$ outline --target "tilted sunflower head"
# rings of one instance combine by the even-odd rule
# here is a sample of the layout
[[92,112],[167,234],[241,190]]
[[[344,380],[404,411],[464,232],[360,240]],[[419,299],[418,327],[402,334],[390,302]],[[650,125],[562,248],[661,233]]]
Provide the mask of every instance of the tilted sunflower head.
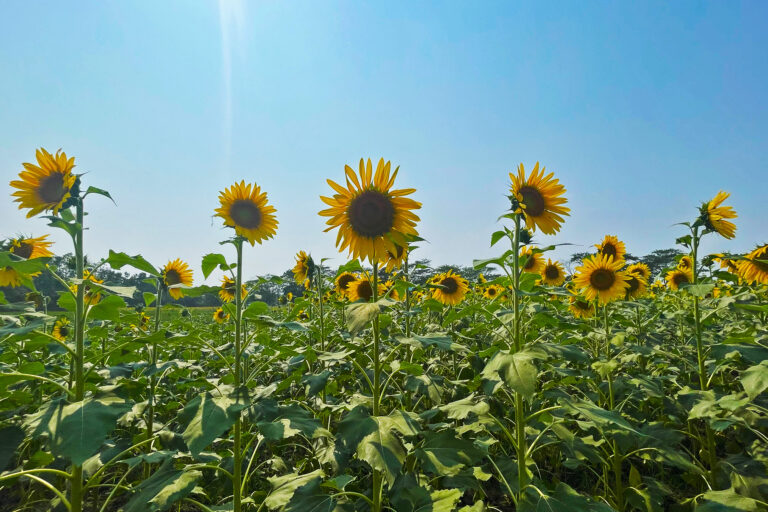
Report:
[[263,240],[271,238],[275,235],[278,223],[275,215],[276,209],[267,203],[267,193],[261,191],[260,187],[255,184],[246,184],[244,180],[239,183],[236,183],[219,194],[220,207],[215,210],[215,215],[224,219],[224,224],[235,229],[236,235],[246,238],[253,247],[257,241],[260,245]]
[[[219,296],[222,301],[226,303],[231,302],[235,300],[235,294],[236,284],[235,280],[230,277],[225,275],[226,276],[222,276],[222,283],[219,292]],[[247,292],[245,285],[241,285],[241,300],[245,299]]]
[[60,150],[54,155],[41,148],[36,151],[37,165],[30,163],[23,163],[24,171],[20,172],[18,180],[11,181],[10,185],[17,190],[12,194],[15,198],[14,202],[19,202],[19,209],[28,208],[27,219],[44,211],[51,211],[55,216],[62,207],[68,207],[71,198],[75,198],[79,195],[78,176],[72,173],[74,166],[74,157],[67,158],[67,154]]
[[221,324],[228,320],[231,316],[226,312],[225,312],[223,308],[219,307],[213,314],[213,318],[215,322]]
[[[90,285],[89,282],[97,285],[104,284],[104,281],[96,277],[88,270],[84,270],[83,276],[84,294],[84,299],[87,304],[92,305],[98,303],[102,297],[100,292],[97,287]],[[70,289],[73,294],[78,294],[78,284],[70,285]]]
[[573,282],[575,287],[588,302],[597,298],[601,305],[624,297],[626,290],[629,286],[629,277],[626,272],[621,270],[624,265],[623,260],[617,260],[610,256],[598,254],[584,260],[582,266],[577,267]]
[[[53,243],[46,240],[47,235],[35,238],[29,237],[19,237],[11,239],[0,247],[0,249],[9,251],[13,255],[26,260],[53,256],[53,253],[48,249]],[[40,275],[40,271],[22,275],[16,269],[9,267],[4,267],[0,269],[0,286],[5,286],[16,287],[21,285],[23,280]]]
[[483,296],[489,299],[493,300],[503,295],[504,288],[500,286],[495,284],[491,284],[485,288],[483,292]]
[[175,299],[183,298],[183,292],[181,288],[172,288],[172,286],[178,285],[191,286],[193,283],[193,272],[187,263],[177,258],[177,259],[168,262],[164,267],[161,272],[163,283],[167,288],[170,296]]
[[693,268],[693,262],[690,256],[684,255],[686,256],[683,256],[679,259],[677,267],[682,270],[692,270]]
[[577,295],[569,296],[569,309],[575,318],[582,318],[584,319],[593,317],[596,312],[596,307],[595,303]]
[[676,268],[667,272],[665,277],[667,284],[671,290],[677,290],[683,285],[688,284],[693,282],[693,277],[692,270],[686,269]]
[[626,290],[626,299],[633,299],[643,297],[647,292],[648,287],[647,285],[647,281],[639,275],[631,272],[627,272],[628,280],[628,287]]
[[634,275],[642,278],[646,280],[646,283],[650,279],[651,275],[651,271],[649,267],[644,263],[635,263],[627,267],[627,272]]
[[537,274],[541,275],[542,272],[546,263],[545,262],[542,253],[534,251],[535,247],[529,246],[525,246],[520,249],[519,259],[522,272]]
[[[347,290],[347,294],[351,302],[355,302],[359,301],[368,302],[374,299],[373,287],[370,280],[366,277],[362,277],[349,283]],[[376,298],[380,297],[385,293],[385,289],[383,283],[377,282],[377,293]]]
[[561,286],[565,281],[565,271],[561,264],[557,261],[554,262],[550,259],[548,259],[546,264],[542,267],[541,274],[541,282],[548,285],[555,286]]
[[302,250],[295,255],[296,264],[292,270],[296,283],[302,283],[308,279],[312,279],[314,273],[315,267],[314,261],[309,254]]
[[348,297],[348,290],[350,284],[358,279],[358,277],[356,274],[349,272],[341,272],[335,280],[335,285],[336,289],[340,296],[344,297]]
[[387,250],[387,256],[385,270],[388,273],[392,273],[392,271],[402,266],[405,259],[407,255],[407,246],[403,246],[395,243],[395,250],[393,251]]
[[724,269],[731,273],[738,273],[738,261],[734,259],[728,257],[723,254],[714,254],[713,257],[713,261],[718,263],[721,269]]
[[517,174],[509,173],[511,184],[510,190],[511,194],[512,212],[524,214],[526,226],[529,230],[534,231],[538,228],[545,234],[554,234],[560,230],[561,225],[564,221],[563,217],[569,215],[570,209],[564,206],[568,201],[563,195],[566,191],[564,186],[560,184],[559,180],[554,178],[554,173],[544,175],[545,167],[540,168],[537,161],[532,172],[527,179],[523,163],[519,165]]
[[351,167],[345,165],[346,181],[346,188],[331,180],[326,180],[336,193],[331,197],[321,196],[321,200],[331,207],[321,211],[319,215],[328,217],[326,231],[338,228],[336,245],[340,251],[348,250],[351,257],[372,262],[386,262],[390,254],[397,254],[397,246],[407,247],[407,237],[419,235],[414,227],[419,219],[412,211],[421,208],[421,204],[405,196],[410,195],[416,189],[393,189],[394,184],[399,168],[390,173],[391,163],[380,158],[374,174],[371,159],[365,162],[362,158],[359,163],[359,174],[355,173]]
[[626,249],[624,241],[619,241],[617,237],[609,235],[606,235],[603,241],[599,244],[595,245],[599,254],[614,258],[616,260],[623,260],[626,254]]
[[736,228],[735,224],[727,220],[737,218],[737,214],[732,206],[722,206],[722,204],[731,194],[720,190],[717,195],[711,200],[705,203],[699,209],[700,215],[696,223],[704,225],[707,230],[716,232],[727,239],[734,239]]
[[67,339],[71,335],[72,331],[70,325],[70,321],[65,317],[61,317],[56,320],[53,329],[52,334],[55,338],[63,341]]
[[463,301],[470,288],[466,279],[450,270],[437,276],[433,283],[438,286],[432,290],[432,297],[442,304],[449,305],[457,305]]
[[756,247],[753,251],[744,256],[744,259],[738,262],[738,275],[748,284],[756,283],[763,284],[768,284],[768,244]]

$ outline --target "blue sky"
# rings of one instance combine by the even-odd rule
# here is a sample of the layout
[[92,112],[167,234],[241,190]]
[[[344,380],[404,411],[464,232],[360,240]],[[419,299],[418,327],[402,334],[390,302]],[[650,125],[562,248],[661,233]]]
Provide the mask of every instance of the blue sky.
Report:
[[[0,174],[7,184],[40,146],[73,154],[87,184],[111,190],[118,206],[95,196],[88,204],[87,253],[97,259],[111,249],[141,254],[159,264],[181,256],[198,271],[202,254],[226,250],[217,243],[229,235],[212,216],[219,191],[239,179],[260,183],[275,206],[280,224],[276,239],[245,252],[246,276],[287,269],[300,248],[342,264],[346,258],[334,249],[335,233],[324,233],[319,195],[331,192],[324,179],[342,180],[344,164],[356,165],[360,157],[385,158],[401,167],[398,186],[418,188],[414,198],[422,202],[420,233],[429,241],[416,254],[439,263],[471,264],[472,259],[495,255],[488,241],[507,205],[508,173],[521,162],[530,168],[538,159],[565,184],[572,213],[557,237],[538,236],[540,243],[577,243],[556,253],[563,258],[612,234],[621,237],[634,255],[672,246],[682,231],[673,223],[693,218],[698,204],[725,188],[739,214],[736,240],[711,239],[703,249],[741,251],[766,241],[765,191],[768,179],[768,2],[749,2],[228,2],[198,1],[70,2],[9,0],[0,9]],[[43,220],[26,220],[10,198],[11,188],[4,184],[6,201],[0,201],[0,236],[50,233]],[[54,233],[58,253],[72,250],[66,237]]]

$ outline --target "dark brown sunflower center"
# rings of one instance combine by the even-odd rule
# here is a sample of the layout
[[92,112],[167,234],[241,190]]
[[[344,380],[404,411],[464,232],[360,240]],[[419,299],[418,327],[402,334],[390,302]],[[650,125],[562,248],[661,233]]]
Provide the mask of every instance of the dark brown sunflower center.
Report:
[[41,201],[48,204],[58,204],[64,197],[68,190],[64,186],[64,177],[62,173],[53,173],[40,180],[37,190],[38,195]]
[[338,285],[341,290],[347,290],[348,287],[351,282],[355,280],[355,277],[351,275],[343,275],[339,278]]
[[458,290],[459,286],[457,280],[452,277],[446,277],[439,283],[447,289],[443,289],[443,293],[450,294],[454,294]]
[[544,273],[546,278],[552,280],[557,279],[560,277],[560,273],[558,268],[554,265],[550,265],[545,268],[545,269]]
[[178,271],[174,269],[168,269],[165,274],[165,279],[166,285],[170,286],[182,283],[181,282],[181,277]]
[[592,287],[600,291],[609,290],[615,281],[615,275],[613,271],[606,269],[596,269],[591,275],[590,278],[590,283]]
[[616,246],[610,243],[605,243],[602,247],[600,251],[603,255],[616,258],[617,252]]
[[679,272],[674,274],[673,279],[673,281],[677,287],[683,284],[689,283],[689,280],[686,274],[682,272]]
[[387,251],[388,255],[391,259],[398,259],[403,255],[404,249],[402,246],[396,244],[395,246],[396,248],[395,253],[394,255],[391,251]]
[[248,199],[235,200],[229,209],[229,214],[236,226],[247,229],[256,229],[262,224],[262,214],[258,206]]
[[217,312],[217,316],[221,319],[225,318],[226,314],[223,310],[221,310]]
[[357,287],[357,293],[360,298],[366,301],[368,301],[372,298],[373,294],[373,290],[370,284],[370,282],[366,281],[362,281]]
[[395,210],[390,198],[379,192],[374,190],[369,190],[362,193],[352,200],[349,206],[348,215],[351,225],[356,234],[369,238],[375,238],[389,233],[393,227]]
[[533,268],[535,264],[535,256],[532,254],[527,254],[527,259],[524,265],[524,269],[529,270]]
[[59,329],[59,335],[66,338],[69,334],[70,331],[68,327],[64,326],[60,326]]
[[585,311],[590,309],[590,304],[584,301],[579,300],[575,302],[575,305],[578,309],[582,310],[586,310]]
[[768,272],[768,263],[765,262],[768,261],[768,251],[763,251],[762,253],[758,253],[751,262],[759,269],[764,272]]
[[27,243],[21,242],[21,244],[17,246],[16,245],[12,246],[10,252],[20,257],[25,259],[29,259],[33,251],[33,245]]
[[487,294],[490,296],[494,296],[497,294],[497,290],[494,288],[490,288],[487,290]]
[[525,213],[530,216],[535,217],[541,216],[545,212],[546,204],[545,199],[538,189],[530,186],[524,186],[520,188],[519,192],[522,197],[522,202],[525,206]]
[[628,280],[629,286],[629,287],[626,291],[631,294],[638,290],[640,286],[640,283],[638,279],[634,277],[632,277]]

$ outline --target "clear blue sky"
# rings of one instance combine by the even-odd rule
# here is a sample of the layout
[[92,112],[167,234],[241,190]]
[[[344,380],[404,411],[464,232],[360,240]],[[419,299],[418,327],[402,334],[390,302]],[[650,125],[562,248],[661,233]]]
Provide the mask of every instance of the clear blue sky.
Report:
[[[418,188],[414,198],[422,202],[420,233],[430,241],[416,255],[441,263],[470,264],[472,259],[494,255],[488,240],[507,204],[508,172],[522,162],[530,167],[538,159],[565,184],[572,213],[558,237],[539,237],[540,242],[581,244],[558,252],[560,258],[600,241],[605,234],[618,235],[635,255],[671,246],[682,231],[671,224],[692,218],[699,203],[722,189],[732,192],[730,202],[739,212],[737,239],[713,239],[704,249],[740,251],[767,241],[766,189],[768,176],[768,3],[764,2],[329,2],[239,2],[189,1],[75,2],[6,0],[0,7],[0,167],[6,201],[0,201],[0,236],[49,233],[43,220],[27,220],[11,201],[8,183],[39,146],[64,149],[75,157],[87,184],[111,190],[118,206],[95,196],[88,204],[87,253],[97,259],[111,249],[141,253],[157,264],[181,256],[198,271],[202,254],[228,249],[217,244],[228,235],[212,217],[219,191],[239,179],[258,182],[268,193],[280,223],[277,238],[246,252],[246,276],[281,271],[291,266],[297,249],[344,263],[334,247],[335,233],[324,233],[319,195],[330,193],[325,178],[342,180],[344,164],[382,156],[401,166],[398,186]],[[56,233],[57,253],[72,250],[68,240]]]

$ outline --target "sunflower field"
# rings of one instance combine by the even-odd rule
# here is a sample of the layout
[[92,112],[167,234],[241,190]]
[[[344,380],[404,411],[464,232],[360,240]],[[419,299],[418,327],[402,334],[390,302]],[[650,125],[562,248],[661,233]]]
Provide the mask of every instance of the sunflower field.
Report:
[[[88,263],[83,238],[90,202],[111,200],[110,193],[85,183],[91,176],[75,174],[75,158],[41,149],[10,184],[13,200],[31,217],[42,217],[72,237],[73,278],[51,265],[52,245],[45,234],[5,239],[0,247],[0,286],[29,288],[26,301],[0,301],[0,511],[227,511],[348,512],[615,511],[768,511],[768,244],[745,254],[700,254],[702,237],[735,238],[737,213],[727,203],[729,193],[719,192],[676,226],[681,256],[658,276],[643,261],[628,263],[625,242],[608,234],[571,274],[548,254],[560,243],[554,238],[570,214],[564,184],[537,163],[528,173],[522,164],[508,176],[509,211],[499,213],[500,230],[488,235],[499,256],[473,262],[487,276],[470,279],[454,271],[438,273],[420,284],[412,280],[419,243],[417,190],[397,187],[398,169],[383,161],[360,160],[358,170],[346,165],[342,182],[330,180],[321,215],[349,262],[333,269],[299,249],[293,274],[304,293],[284,295],[276,307],[260,299],[266,279],[244,280],[242,260],[278,234],[278,213],[259,186],[242,180],[221,192],[215,213],[232,235],[199,262],[185,262],[170,253],[165,264],[117,250]],[[154,293],[111,284],[98,276],[103,268],[144,271]],[[173,300],[205,294],[217,297],[221,306],[210,310],[172,309]],[[33,279],[44,274],[56,280],[60,293],[53,299],[36,294]],[[195,270],[222,276],[219,286],[194,284]],[[125,307],[137,295],[145,307]]]

